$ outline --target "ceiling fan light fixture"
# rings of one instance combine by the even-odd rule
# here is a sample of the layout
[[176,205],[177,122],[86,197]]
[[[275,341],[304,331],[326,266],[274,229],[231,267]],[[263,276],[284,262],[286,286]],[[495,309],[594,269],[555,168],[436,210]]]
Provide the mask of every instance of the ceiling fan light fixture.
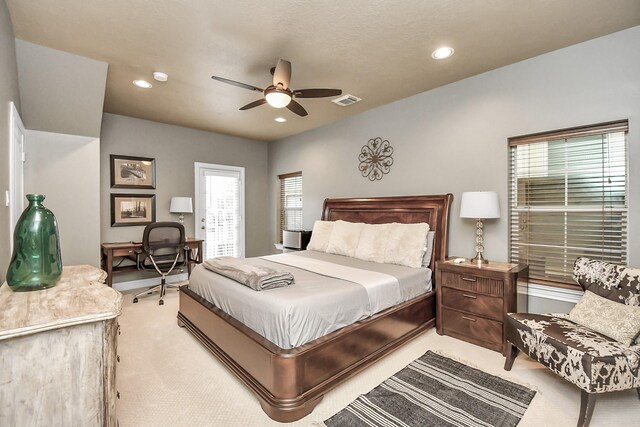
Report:
[[450,47],[441,47],[432,52],[432,58],[437,59],[443,59],[448,58],[453,55],[454,51],[454,49]]
[[287,106],[291,102],[292,98],[290,94],[284,91],[274,89],[268,90],[265,94],[265,98],[268,104],[275,108],[283,108]]

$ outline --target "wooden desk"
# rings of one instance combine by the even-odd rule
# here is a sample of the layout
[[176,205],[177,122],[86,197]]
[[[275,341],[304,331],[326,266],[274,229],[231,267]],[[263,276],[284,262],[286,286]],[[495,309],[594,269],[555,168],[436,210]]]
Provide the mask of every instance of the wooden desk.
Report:
[[[114,258],[130,258],[135,259],[135,253],[142,248],[142,243],[139,241],[107,243],[101,244],[101,261],[102,269],[107,272],[107,277],[106,284],[111,287],[113,274],[124,272],[138,271],[135,265],[129,265],[119,266],[121,265],[114,266]],[[193,264],[202,262],[202,251],[203,239],[187,238],[186,245],[190,248],[191,252],[187,266],[188,275],[191,274]]]

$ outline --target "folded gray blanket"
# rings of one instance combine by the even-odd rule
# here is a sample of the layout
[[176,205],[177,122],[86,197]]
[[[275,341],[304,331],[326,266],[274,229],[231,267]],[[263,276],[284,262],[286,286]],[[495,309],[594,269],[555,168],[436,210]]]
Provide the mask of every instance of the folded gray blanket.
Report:
[[206,268],[216,273],[236,281],[257,291],[287,286],[294,283],[294,278],[291,273],[284,271],[278,271],[265,266],[247,264],[244,260],[231,257],[220,257],[204,261],[203,264]]

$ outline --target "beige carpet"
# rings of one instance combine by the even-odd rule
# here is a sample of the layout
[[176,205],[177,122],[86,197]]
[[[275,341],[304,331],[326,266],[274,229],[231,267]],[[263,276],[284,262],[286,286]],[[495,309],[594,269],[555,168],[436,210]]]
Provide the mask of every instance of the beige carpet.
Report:
[[[120,427],[147,426],[267,426],[284,425],[273,421],[265,415],[254,395],[187,331],[176,324],[178,293],[172,289],[165,299],[165,306],[158,306],[157,296],[141,298],[139,304],[132,304],[132,295],[125,295],[118,349],[121,360],[117,368],[117,386],[121,398],[116,405]],[[502,371],[504,359],[500,354],[445,336],[440,336],[432,329],[329,393],[311,414],[290,426],[310,426],[327,418],[343,408],[360,394],[365,393],[427,351],[434,350],[492,373],[535,388],[538,391],[519,426],[575,426],[579,409],[580,394],[578,389],[522,355],[518,357],[511,372]],[[640,422],[640,403],[634,390],[606,395],[599,398],[590,426],[637,426]]]

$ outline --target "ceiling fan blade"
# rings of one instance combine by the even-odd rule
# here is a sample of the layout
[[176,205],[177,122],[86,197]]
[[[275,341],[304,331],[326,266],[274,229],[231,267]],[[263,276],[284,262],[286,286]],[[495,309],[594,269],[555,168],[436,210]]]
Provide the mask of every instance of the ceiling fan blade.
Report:
[[338,89],[302,89],[298,90],[294,90],[293,93],[296,98],[318,98],[327,97],[338,96],[342,94],[342,90]]
[[282,85],[284,89],[288,88],[291,76],[291,62],[281,59],[279,59],[274,71],[273,76],[273,86],[278,87],[279,82]]
[[247,84],[228,79],[216,76],[212,76],[211,78],[215,80],[242,88],[250,90],[259,92],[263,92],[265,90],[260,88]]
[[257,107],[266,103],[266,99],[262,98],[258,100],[250,103],[240,108],[240,110],[246,110]]
[[308,115],[307,111],[298,103],[292,99],[288,105],[287,106],[288,109],[298,115],[303,117]]

